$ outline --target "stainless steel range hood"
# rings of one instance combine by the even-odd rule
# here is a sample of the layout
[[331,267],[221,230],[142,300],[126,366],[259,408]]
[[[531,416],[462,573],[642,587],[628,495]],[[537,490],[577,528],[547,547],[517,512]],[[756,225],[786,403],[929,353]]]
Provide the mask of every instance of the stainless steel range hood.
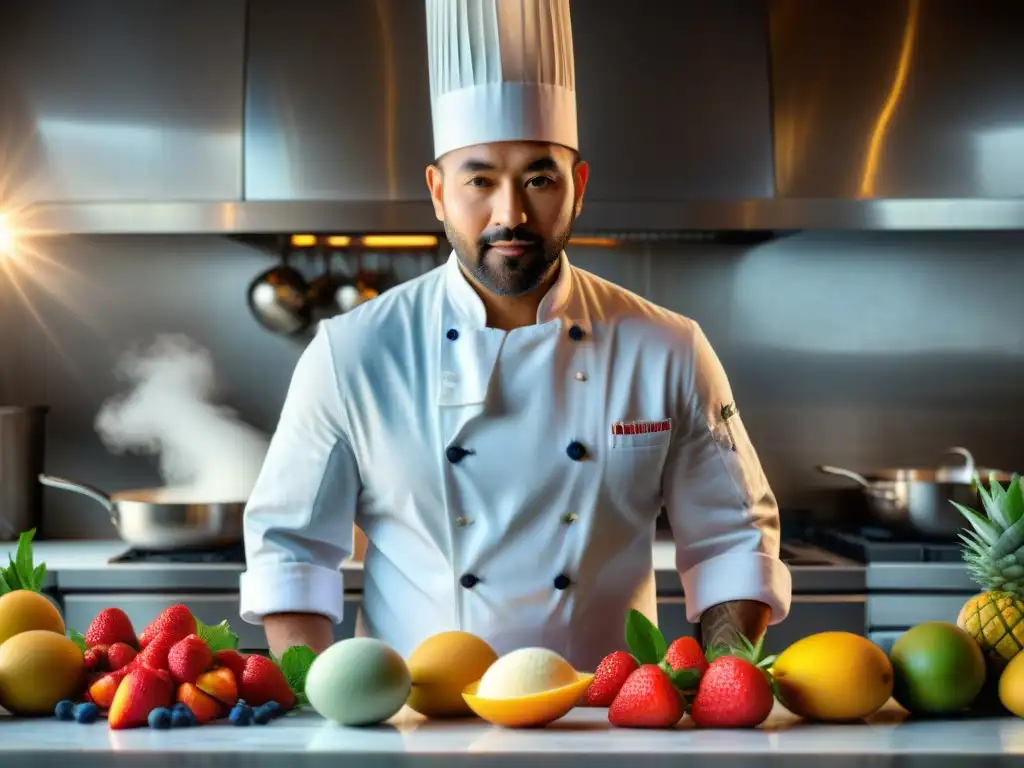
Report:
[[[620,0],[575,0],[573,14],[581,143],[593,171],[577,233],[634,236],[652,232],[838,229],[1012,229],[1024,227],[1024,48],[1018,44],[1024,9],[1018,2],[991,0],[638,0],[625,13]],[[291,0],[147,0],[11,0],[0,6],[0,210],[22,229],[67,233],[145,233],[438,232],[422,178],[431,150],[424,9],[421,0]]]

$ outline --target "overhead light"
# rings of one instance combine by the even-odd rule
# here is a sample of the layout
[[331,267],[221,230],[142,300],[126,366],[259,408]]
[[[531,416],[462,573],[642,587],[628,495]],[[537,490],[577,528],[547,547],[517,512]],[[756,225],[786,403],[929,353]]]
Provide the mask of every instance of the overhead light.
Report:
[[571,237],[568,242],[568,245],[586,247],[614,247],[620,243],[616,239],[607,237]]
[[13,226],[11,226],[5,216],[0,213],[0,257],[13,257],[15,254],[15,234]]
[[361,238],[361,245],[370,248],[431,248],[438,245],[438,237],[431,235],[366,235]]
[[312,234],[295,234],[291,236],[291,243],[292,247],[301,248],[307,248],[315,246],[317,242],[317,237]]
[[326,244],[330,247],[339,248],[348,247],[351,243],[351,236],[340,236],[336,235],[327,237]]

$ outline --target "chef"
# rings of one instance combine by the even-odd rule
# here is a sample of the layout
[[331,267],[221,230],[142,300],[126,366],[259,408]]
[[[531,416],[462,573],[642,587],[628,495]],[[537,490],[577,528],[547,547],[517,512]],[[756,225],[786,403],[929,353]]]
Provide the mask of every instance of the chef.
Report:
[[368,538],[357,633],[381,639],[405,656],[435,632],[459,629],[483,637],[501,654],[526,645],[552,648],[581,670],[593,670],[605,654],[624,647],[624,624],[631,607],[657,621],[652,547],[656,516],[666,508],[690,621],[698,622],[704,644],[758,636],[788,615],[791,575],[780,561],[778,508],[719,360],[698,324],[572,265],[565,248],[590,174],[579,153],[569,0],[426,0],[435,161],[426,170],[426,184],[453,250],[445,264],[319,326],[296,366],[270,448],[245,512],[246,571],[241,578],[241,617],[264,627],[273,653],[299,643],[320,651],[334,642],[333,627],[344,618],[342,563],[352,553],[354,523]]

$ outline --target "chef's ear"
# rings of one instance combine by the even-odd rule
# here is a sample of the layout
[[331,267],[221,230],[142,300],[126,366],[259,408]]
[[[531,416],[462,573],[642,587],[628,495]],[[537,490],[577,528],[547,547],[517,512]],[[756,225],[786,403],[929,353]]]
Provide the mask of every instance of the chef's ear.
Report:
[[573,168],[574,190],[574,205],[575,215],[579,216],[582,209],[584,192],[589,176],[589,166],[587,162],[577,158]]
[[444,222],[444,210],[442,202],[443,180],[443,174],[438,163],[436,162],[427,166],[425,172],[426,183],[430,194],[434,209],[435,215],[438,221]]

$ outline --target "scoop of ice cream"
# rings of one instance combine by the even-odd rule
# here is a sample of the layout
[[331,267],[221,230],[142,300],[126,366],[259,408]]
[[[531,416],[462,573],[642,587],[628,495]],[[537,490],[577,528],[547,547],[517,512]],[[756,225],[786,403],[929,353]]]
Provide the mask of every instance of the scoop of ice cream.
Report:
[[501,657],[490,666],[484,674],[479,684],[477,694],[484,698],[510,698],[530,695],[572,684],[577,678],[576,673],[572,666],[558,654],[545,648],[528,647],[515,650]]

